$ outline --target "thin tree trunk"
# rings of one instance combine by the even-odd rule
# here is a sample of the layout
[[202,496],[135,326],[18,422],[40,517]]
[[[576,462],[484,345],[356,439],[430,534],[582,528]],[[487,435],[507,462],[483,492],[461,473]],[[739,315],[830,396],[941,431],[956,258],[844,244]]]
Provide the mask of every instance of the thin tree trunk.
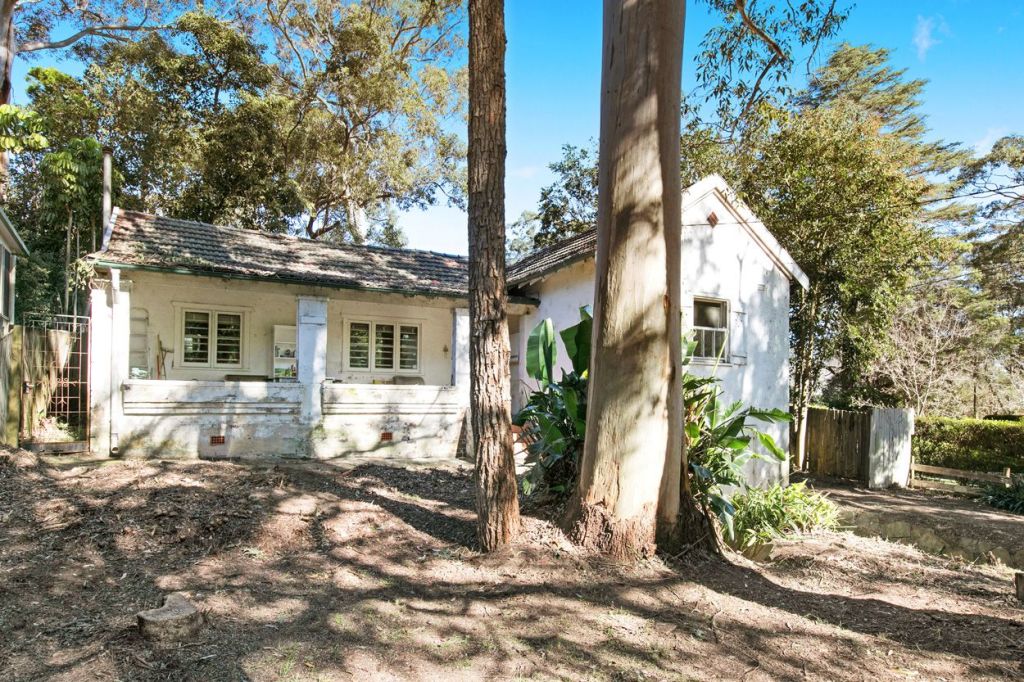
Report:
[[[13,63],[17,48],[14,27],[14,15],[16,0],[0,0],[0,79],[0,105],[11,103]],[[9,153],[5,151],[0,154],[0,200],[6,200],[8,181]]]
[[659,493],[667,461],[671,463],[670,481],[681,475],[682,437],[679,267],[681,221],[680,148],[680,102],[684,0],[605,0],[604,16],[597,264],[594,325],[587,430],[578,488],[568,512],[569,535],[577,542],[626,560],[653,553]]
[[470,407],[475,459],[479,543],[483,551],[493,551],[511,542],[518,533],[520,521],[512,443],[509,366],[510,355],[506,303],[504,191],[506,147],[505,132],[505,33],[502,0],[469,0],[469,129],[468,178],[470,327]]

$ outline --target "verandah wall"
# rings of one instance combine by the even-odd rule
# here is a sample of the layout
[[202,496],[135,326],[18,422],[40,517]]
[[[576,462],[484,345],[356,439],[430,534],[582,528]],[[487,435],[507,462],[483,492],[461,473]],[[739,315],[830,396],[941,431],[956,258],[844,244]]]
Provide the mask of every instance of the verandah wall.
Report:
[[[352,292],[352,300],[337,300],[338,292],[318,288],[256,283],[215,282],[209,287],[199,287],[193,278],[145,274],[131,282],[115,270],[109,283],[97,281],[91,298],[94,332],[92,350],[94,451],[128,456],[153,457],[344,457],[363,454],[420,459],[446,459],[456,456],[468,394],[468,314],[459,301]],[[167,324],[165,314],[175,301],[222,306],[238,302],[246,294],[254,315],[248,333],[259,334],[255,328],[289,323],[297,326],[299,381],[295,383],[185,379],[143,380],[129,378],[130,312],[142,300],[151,322],[168,334],[176,334],[176,327]],[[377,318],[398,308],[402,318],[421,320],[422,381],[438,385],[380,386],[369,383],[332,383],[330,369],[342,370],[339,310]],[[370,382],[377,376],[342,376],[342,380]],[[245,366],[249,371],[258,366],[254,357]],[[290,319],[281,315],[290,306]],[[228,373],[220,368],[216,379]],[[185,279],[185,286],[171,286]],[[263,348],[269,361],[270,347]]]

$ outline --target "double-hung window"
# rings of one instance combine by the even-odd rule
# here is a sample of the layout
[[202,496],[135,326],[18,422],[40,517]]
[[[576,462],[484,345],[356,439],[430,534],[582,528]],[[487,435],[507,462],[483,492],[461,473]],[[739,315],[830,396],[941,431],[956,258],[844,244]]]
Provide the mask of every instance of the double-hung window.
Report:
[[694,299],[694,321],[693,330],[696,346],[693,354],[694,358],[718,359],[728,363],[727,341],[729,332],[728,327],[728,306],[726,301],[702,299]]
[[347,325],[347,369],[358,371],[412,373],[418,373],[420,369],[420,325],[413,323],[382,321],[349,321]]
[[242,367],[244,328],[245,317],[243,313],[203,309],[192,309],[184,308],[182,312],[183,323],[181,344],[183,366],[237,368]]

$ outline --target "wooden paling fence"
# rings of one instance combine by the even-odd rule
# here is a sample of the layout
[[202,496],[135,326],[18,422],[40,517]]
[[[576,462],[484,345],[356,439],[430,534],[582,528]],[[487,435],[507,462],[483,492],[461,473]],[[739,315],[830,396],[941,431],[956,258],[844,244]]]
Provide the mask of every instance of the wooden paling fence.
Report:
[[807,413],[807,452],[809,468],[816,475],[863,480],[867,478],[871,417],[870,412],[812,408]]
[[807,412],[806,447],[809,470],[816,475],[859,480],[874,488],[885,488],[892,485],[907,486],[910,476],[911,441],[914,425],[914,412],[908,409],[882,408],[860,411],[811,408]]
[[[1007,485],[1012,484],[1012,471],[1008,468],[1001,473],[976,472],[921,464],[913,461],[911,472],[910,486],[915,488],[930,489],[975,496],[981,495],[984,491],[982,487],[977,485],[971,485],[970,482],[981,483],[991,483]],[[953,479],[958,482],[923,479],[918,474],[949,479]]]

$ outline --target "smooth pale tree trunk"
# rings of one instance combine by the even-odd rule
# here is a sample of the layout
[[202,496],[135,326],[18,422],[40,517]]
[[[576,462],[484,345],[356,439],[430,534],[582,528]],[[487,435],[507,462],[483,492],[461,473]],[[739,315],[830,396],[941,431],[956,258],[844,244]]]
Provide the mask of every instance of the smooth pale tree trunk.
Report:
[[578,489],[569,508],[568,529],[574,541],[625,560],[653,553],[659,492],[667,460],[677,468],[682,453],[680,254],[681,210],[680,159],[680,103],[684,0],[605,0],[604,9],[602,87],[595,307],[587,428]]
[[509,366],[510,355],[506,303],[504,186],[506,149],[505,130],[505,33],[502,0],[469,0],[469,126],[468,181],[470,327],[470,405],[475,461],[479,543],[484,551],[493,551],[511,542],[518,533],[520,521],[512,443]]

